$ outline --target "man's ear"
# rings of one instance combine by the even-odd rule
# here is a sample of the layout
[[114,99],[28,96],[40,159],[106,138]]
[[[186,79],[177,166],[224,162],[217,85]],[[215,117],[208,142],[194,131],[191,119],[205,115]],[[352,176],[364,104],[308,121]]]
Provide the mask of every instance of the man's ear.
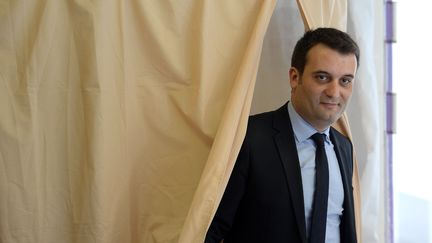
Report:
[[290,85],[292,90],[295,90],[300,81],[300,74],[298,70],[294,67],[291,67],[289,70]]

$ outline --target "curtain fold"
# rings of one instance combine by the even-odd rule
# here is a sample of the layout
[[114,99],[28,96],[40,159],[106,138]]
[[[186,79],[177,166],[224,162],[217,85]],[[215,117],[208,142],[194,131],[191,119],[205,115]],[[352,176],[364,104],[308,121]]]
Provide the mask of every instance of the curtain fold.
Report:
[[204,170],[187,217],[179,242],[203,242],[208,227],[215,213],[224,191],[240,149],[246,131],[247,121],[249,114],[261,51],[262,44],[267,27],[276,2],[274,1],[264,1],[261,5],[253,27],[252,35],[250,36],[239,68],[234,80],[234,85],[231,91],[214,141]]
[[297,0],[298,6],[301,12],[304,22],[306,29],[314,28],[319,27],[333,27],[342,30],[346,31],[347,21],[347,0],[320,0],[316,1],[306,0]]

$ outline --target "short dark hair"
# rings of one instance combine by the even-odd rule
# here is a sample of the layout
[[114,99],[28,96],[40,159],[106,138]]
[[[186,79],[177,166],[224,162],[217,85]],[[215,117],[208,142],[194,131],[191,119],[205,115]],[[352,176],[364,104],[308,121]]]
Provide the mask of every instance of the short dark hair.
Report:
[[306,64],[306,60],[308,51],[313,47],[318,44],[322,44],[342,54],[354,54],[357,60],[357,66],[359,65],[360,51],[358,46],[354,40],[346,33],[342,31],[332,28],[317,28],[317,29],[308,31],[304,34],[302,38],[297,42],[293,52],[291,62],[291,66],[296,68],[302,75]]

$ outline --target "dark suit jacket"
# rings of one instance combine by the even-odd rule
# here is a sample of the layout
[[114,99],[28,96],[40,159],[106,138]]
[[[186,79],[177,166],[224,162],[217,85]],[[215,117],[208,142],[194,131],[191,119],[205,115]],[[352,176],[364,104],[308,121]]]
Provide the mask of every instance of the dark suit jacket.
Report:
[[[306,243],[305,214],[300,166],[292,127],[286,105],[275,111],[260,114],[250,117],[247,132],[241,149],[226,189],[218,209],[207,233],[205,243],[220,242],[223,238],[225,243],[259,243],[294,243],[301,242]],[[337,131],[331,127],[330,135],[339,163],[343,182],[344,192],[343,214],[340,227],[342,243],[356,243],[352,182],[353,164],[352,157],[352,146],[349,140]]]

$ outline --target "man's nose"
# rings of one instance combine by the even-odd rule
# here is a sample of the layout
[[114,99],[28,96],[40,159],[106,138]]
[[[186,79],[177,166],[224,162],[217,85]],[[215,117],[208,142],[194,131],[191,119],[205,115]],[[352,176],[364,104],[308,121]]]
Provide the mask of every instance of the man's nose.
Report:
[[336,98],[340,96],[340,88],[339,84],[337,80],[331,80],[333,81],[329,82],[325,90],[325,94],[329,97]]

